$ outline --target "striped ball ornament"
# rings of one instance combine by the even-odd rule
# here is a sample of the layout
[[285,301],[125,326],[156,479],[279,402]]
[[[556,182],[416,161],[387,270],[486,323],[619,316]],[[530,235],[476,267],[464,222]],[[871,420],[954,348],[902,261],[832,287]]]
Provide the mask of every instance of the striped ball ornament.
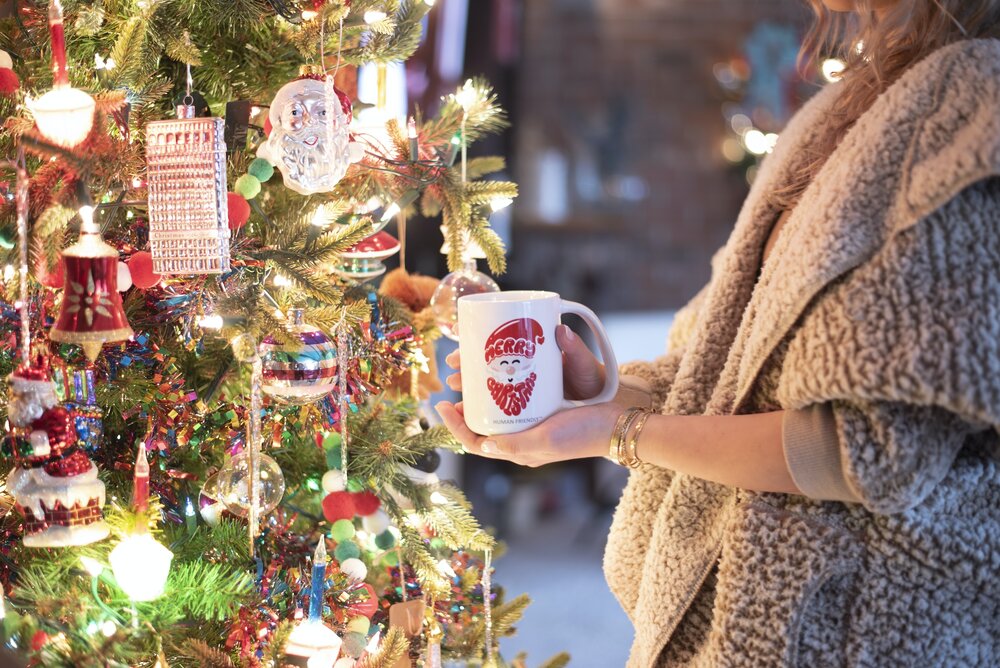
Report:
[[269,335],[262,340],[260,347],[262,366],[262,391],[281,404],[304,405],[318,401],[335,389],[337,382],[337,353],[335,343],[323,332],[303,321],[303,310],[292,310],[287,336],[281,337]]

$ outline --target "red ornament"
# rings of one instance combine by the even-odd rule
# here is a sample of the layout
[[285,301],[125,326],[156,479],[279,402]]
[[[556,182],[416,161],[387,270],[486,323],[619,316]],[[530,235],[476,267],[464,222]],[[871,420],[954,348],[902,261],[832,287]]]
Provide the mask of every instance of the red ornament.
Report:
[[381,505],[381,502],[375,494],[369,491],[364,491],[353,494],[353,501],[356,514],[360,516],[367,516],[377,512]]
[[30,642],[32,650],[36,651],[40,651],[48,641],[49,635],[40,629],[33,634]]
[[323,499],[322,504],[323,512],[325,519],[331,523],[341,519],[352,519],[355,514],[355,501],[351,493],[345,491],[331,492]]
[[234,230],[241,228],[247,223],[251,212],[251,208],[248,202],[242,195],[232,192],[227,192],[228,204],[228,223],[229,229]]
[[141,289],[148,289],[153,287],[159,283],[162,277],[160,275],[153,272],[153,263],[151,254],[146,251],[140,251],[133,254],[127,262],[134,286]]
[[354,601],[344,607],[344,609],[354,615],[360,615],[370,619],[374,613],[378,610],[379,604],[379,600],[373,587],[367,583],[363,583],[360,589],[367,591],[368,599],[362,600]]
[[0,94],[10,97],[14,97],[20,86],[19,79],[14,71],[9,68],[0,68]]
[[89,360],[94,361],[104,343],[124,341],[134,334],[128,323],[117,287],[118,263],[118,251],[103,241],[99,231],[90,220],[85,219],[79,241],[63,251],[63,260],[65,267],[65,286],[61,309],[55,325],[50,331],[50,340],[60,342],[77,344],[82,347]]

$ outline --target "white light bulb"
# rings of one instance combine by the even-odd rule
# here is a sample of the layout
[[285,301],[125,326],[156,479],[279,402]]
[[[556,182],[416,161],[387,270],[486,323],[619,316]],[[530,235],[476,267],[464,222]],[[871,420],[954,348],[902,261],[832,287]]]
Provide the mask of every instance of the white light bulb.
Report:
[[845,64],[842,60],[834,58],[830,58],[825,60],[824,60],[821,66],[822,75],[827,82],[834,82],[838,80],[845,68]]
[[448,499],[442,494],[438,491],[433,491],[430,496],[430,501],[437,505],[442,505],[448,503]]
[[15,268],[9,264],[4,267],[3,272],[3,280],[9,282],[14,278],[15,274]]
[[376,10],[370,10],[365,12],[364,17],[365,23],[371,25],[385,20],[388,16],[385,12]]
[[112,570],[119,587],[134,601],[151,601],[162,595],[169,573],[170,565],[173,555],[168,549],[158,542],[147,532],[125,536],[109,555]]
[[111,620],[106,620],[100,627],[101,632],[104,636],[109,638],[113,636],[117,631],[117,627],[115,623]]
[[513,199],[505,197],[493,197],[490,202],[491,211],[495,212],[499,211],[508,207],[513,203]]
[[47,139],[70,149],[79,144],[88,136],[93,125],[95,105],[94,99],[83,91],[67,86],[55,87],[34,101],[26,97],[26,102],[34,117],[40,132]]
[[98,577],[103,572],[104,568],[103,564],[91,557],[87,556],[81,556],[80,559],[81,564],[88,573],[93,577]]
[[202,316],[198,320],[198,325],[203,329],[213,329],[217,330],[222,328],[224,324],[222,316],[215,314]]
[[478,99],[478,94],[473,84],[471,78],[465,82],[465,83],[460,91],[456,95],[456,100],[466,113],[471,109]]
[[280,287],[286,287],[292,285],[292,282],[288,278],[281,274],[275,273],[273,280],[273,285]]
[[308,21],[313,19],[318,16],[318,12],[312,10],[306,9],[301,12],[302,19]]

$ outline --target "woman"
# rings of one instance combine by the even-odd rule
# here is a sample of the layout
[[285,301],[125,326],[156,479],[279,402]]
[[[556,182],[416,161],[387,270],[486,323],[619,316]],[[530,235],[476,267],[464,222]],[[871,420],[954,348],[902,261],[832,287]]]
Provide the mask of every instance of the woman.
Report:
[[[839,81],[818,93],[791,122],[757,177],[727,246],[715,257],[711,282],[677,317],[667,355],[653,362],[628,365],[622,371],[638,377],[612,404],[563,411],[520,435],[482,438],[465,428],[460,406],[438,405],[442,419],[471,452],[529,465],[608,454],[626,463],[638,460],[615,517],[604,563],[609,584],[637,628],[628,666],[949,666],[1000,665],[1000,217],[1000,40],[1000,0],[823,0],[806,48],[814,56],[840,38],[847,67]],[[593,396],[604,371],[565,327],[558,333],[570,391]],[[651,400],[633,389],[643,383],[657,411],[650,417],[630,408]],[[460,374],[448,381],[460,389]]]

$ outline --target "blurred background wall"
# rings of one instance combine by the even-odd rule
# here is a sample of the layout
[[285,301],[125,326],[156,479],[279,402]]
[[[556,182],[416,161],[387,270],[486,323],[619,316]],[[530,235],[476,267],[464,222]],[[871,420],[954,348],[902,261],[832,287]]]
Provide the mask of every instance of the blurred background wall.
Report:
[[[650,358],[661,352],[672,314],[708,280],[710,256],[726,241],[760,159],[766,156],[787,119],[818,87],[819,73],[806,83],[796,73],[796,54],[809,16],[803,0],[439,0],[420,56],[407,71],[409,99],[428,109],[468,76],[487,76],[510,115],[512,127],[471,151],[506,155],[509,176],[520,183],[521,195],[512,207],[494,215],[493,222],[509,244],[509,272],[498,279],[502,287],[546,289],[591,306],[603,317],[621,359]],[[478,513],[512,548],[497,564],[497,579],[513,592],[527,591],[536,599],[513,646],[528,650],[533,664],[562,648],[575,654],[574,666],[622,666],[631,640],[631,627],[604,583],[600,563],[612,511],[626,479],[625,471],[601,459],[528,470],[468,456],[453,464]],[[408,236],[411,271],[444,275],[436,227],[412,225]]]

